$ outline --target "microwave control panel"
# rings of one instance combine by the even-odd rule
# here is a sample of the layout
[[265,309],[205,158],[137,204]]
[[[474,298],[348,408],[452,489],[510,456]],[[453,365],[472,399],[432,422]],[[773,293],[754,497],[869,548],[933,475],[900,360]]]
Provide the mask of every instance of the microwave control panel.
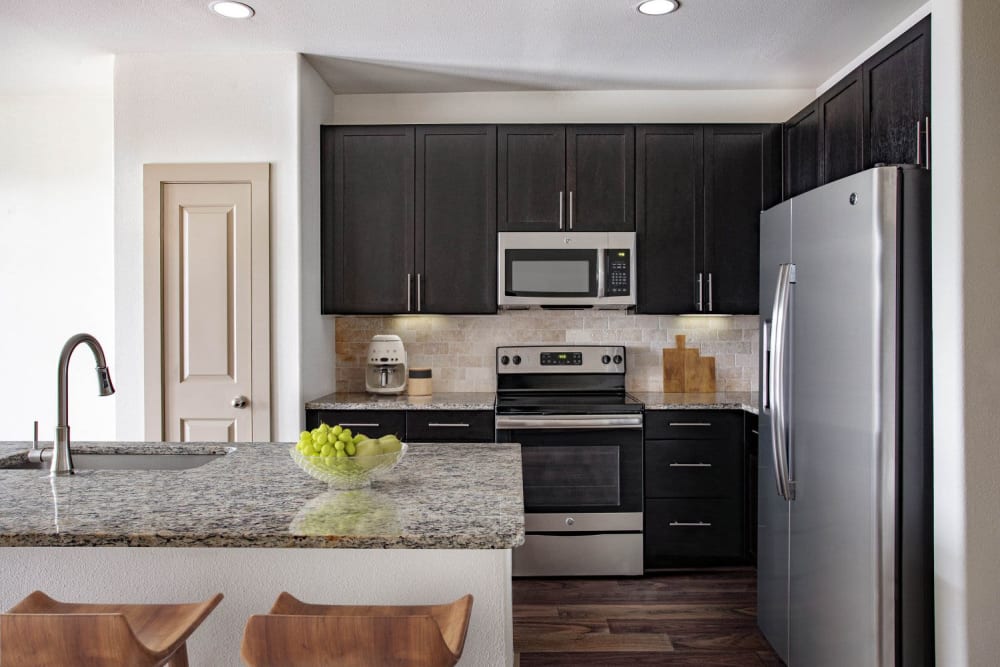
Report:
[[609,249],[606,253],[606,278],[605,295],[610,296],[627,296],[631,293],[630,278],[631,254],[629,249]]

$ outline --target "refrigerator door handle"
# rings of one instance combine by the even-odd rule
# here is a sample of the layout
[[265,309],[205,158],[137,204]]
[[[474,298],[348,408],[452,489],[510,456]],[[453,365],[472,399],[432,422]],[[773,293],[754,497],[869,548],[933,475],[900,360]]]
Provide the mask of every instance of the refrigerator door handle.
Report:
[[794,488],[789,479],[787,455],[789,445],[787,441],[788,423],[787,407],[785,403],[786,390],[784,385],[785,371],[787,360],[788,309],[791,290],[791,284],[795,282],[795,266],[791,264],[781,264],[779,270],[775,293],[770,335],[770,345],[773,357],[770,364],[768,384],[771,396],[772,414],[772,453],[778,492],[786,500],[794,500]]
[[763,370],[761,374],[763,383],[760,399],[760,406],[763,411],[770,411],[771,404],[770,370],[772,360],[770,342],[771,320],[762,320],[760,340],[762,344],[761,357],[763,364]]

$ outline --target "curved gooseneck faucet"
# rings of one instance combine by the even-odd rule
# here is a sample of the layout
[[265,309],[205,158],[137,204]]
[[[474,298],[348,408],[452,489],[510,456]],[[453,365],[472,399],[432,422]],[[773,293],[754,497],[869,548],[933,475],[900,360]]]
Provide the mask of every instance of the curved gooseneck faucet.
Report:
[[112,384],[104,353],[100,343],[90,334],[82,333],[73,336],[65,343],[59,359],[58,370],[57,422],[53,455],[50,468],[50,475],[69,475],[74,473],[70,448],[70,430],[68,422],[68,368],[70,359],[77,346],[85,342],[91,349],[97,363],[97,371],[100,397],[113,394],[115,390]]

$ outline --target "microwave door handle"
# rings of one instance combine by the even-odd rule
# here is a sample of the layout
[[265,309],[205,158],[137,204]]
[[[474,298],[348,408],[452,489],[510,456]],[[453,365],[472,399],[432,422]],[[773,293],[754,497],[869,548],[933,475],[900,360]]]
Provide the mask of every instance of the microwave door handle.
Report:
[[602,298],[605,296],[605,274],[606,250],[602,248],[597,250],[597,297]]

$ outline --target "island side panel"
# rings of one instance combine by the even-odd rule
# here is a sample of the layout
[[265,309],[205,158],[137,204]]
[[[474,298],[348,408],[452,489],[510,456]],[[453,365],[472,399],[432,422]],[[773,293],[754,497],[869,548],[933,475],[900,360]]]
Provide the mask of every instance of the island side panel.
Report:
[[513,665],[513,648],[510,549],[466,550],[441,549],[409,550],[238,548],[0,547],[0,608],[6,610],[33,590],[41,590],[59,600],[86,602],[170,603],[200,601],[220,591],[226,597],[187,642],[191,665],[240,666],[239,647],[248,616],[267,612],[279,592],[287,591],[307,602],[327,604],[424,604],[448,602],[470,592],[475,599],[461,666]]

